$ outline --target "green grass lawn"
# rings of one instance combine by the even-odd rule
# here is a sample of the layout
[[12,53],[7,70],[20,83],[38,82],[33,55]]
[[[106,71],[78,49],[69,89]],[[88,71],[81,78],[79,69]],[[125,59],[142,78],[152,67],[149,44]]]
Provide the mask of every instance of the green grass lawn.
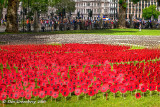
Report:
[[[56,103],[54,98],[51,102],[51,97],[49,97],[49,96],[43,99],[37,99],[39,98],[33,99],[33,98],[29,101],[36,101],[35,104],[14,104],[16,103],[10,104],[5,104],[5,107],[40,107],[160,107],[160,103],[159,99],[160,97],[156,91],[152,92],[152,96],[150,96],[150,92],[148,90],[144,95],[145,95],[143,98],[143,96],[139,99],[136,99],[134,95],[135,95],[135,91],[132,92],[132,96],[131,97],[131,92],[128,91],[127,94],[126,92],[123,98],[120,92],[118,92],[116,93],[116,97],[113,96],[113,93],[112,93],[108,91],[108,96],[106,101],[106,97],[103,98],[103,93],[99,93],[95,96],[92,96],[90,102],[90,96],[88,96],[87,94],[86,99],[84,94],[82,94],[79,96],[79,100],[77,100],[77,96],[74,95],[70,96],[70,95],[66,98],[66,102],[65,99],[65,98],[60,95],[61,96],[56,99]],[[39,102],[37,101],[42,101],[40,100],[46,101],[48,102],[37,103]],[[18,99],[21,101],[22,101],[22,99]],[[7,100],[5,101],[10,102],[9,100],[7,101]]]
[[[160,34],[160,30],[156,29],[158,30],[146,29],[142,29],[142,31],[139,31],[139,29],[105,29],[101,30],[78,30],[66,31],[62,31],[46,32],[42,32],[36,33],[30,32],[26,33],[28,32],[24,33],[17,33],[20,34],[93,34],[108,35],[146,35],[159,36]],[[7,34],[11,34],[13,33],[8,33],[2,32],[4,33],[0,33],[0,35]]]

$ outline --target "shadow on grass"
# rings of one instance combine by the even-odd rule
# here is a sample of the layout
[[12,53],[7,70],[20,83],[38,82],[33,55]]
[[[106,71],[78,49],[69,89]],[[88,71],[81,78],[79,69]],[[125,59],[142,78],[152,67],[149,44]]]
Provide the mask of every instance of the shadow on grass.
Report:
[[139,31],[132,31],[129,29],[124,30],[126,31],[121,31],[121,29],[112,29],[114,30],[110,29],[104,29],[100,30],[81,30],[67,31],[60,31],[50,32],[48,33],[61,34],[109,34],[122,33],[136,33]]
[[45,32],[37,32],[39,33],[33,32],[24,32],[14,33],[0,32],[0,35],[4,35],[17,34],[33,34],[38,35],[42,35],[46,34],[44,35],[51,34],[107,34],[122,33],[136,33],[139,31],[131,31],[134,29],[101,29],[97,30],[93,29],[95,30],[75,30],[63,31],[59,31]]

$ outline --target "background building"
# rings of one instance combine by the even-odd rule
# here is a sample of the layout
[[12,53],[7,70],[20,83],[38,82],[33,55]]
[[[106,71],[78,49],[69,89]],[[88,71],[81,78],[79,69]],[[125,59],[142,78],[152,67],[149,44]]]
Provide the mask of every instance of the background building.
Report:
[[[73,13],[72,11],[72,17],[75,18],[77,17],[77,13],[80,12],[80,17],[83,19],[88,19],[88,13],[91,9],[93,13],[91,19],[97,19],[103,16],[105,16],[111,19],[116,19],[118,18],[119,10],[119,3],[118,5],[119,0],[74,0],[76,3],[76,9]],[[158,5],[157,0],[147,0],[149,1],[142,0],[136,4],[132,4],[134,3],[130,1],[132,0],[127,0],[126,18],[127,19],[129,19],[131,16],[132,15],[137,19],[141,19],[142,17],[142,10],[145,8],[150,6],[151,5],[156,5],[158,10],[160,11],[160,9],[158,9]],[[48,7],[48,12],[40,15],[42,17],[50,17],[51,19],[51,13],[54,13],[55,16],[56,9],[54,8]],[[20,16],[23,10],[22,8],[22,4],[21,1],[19,7],[18,11],[18,15]],[[3,11],[3,17],[4,19],[7,12],[7,9],[4,8]]]
[[105,17],[109,17],[110,13],[109,15],[110,11],[110,5],[109,7],[110,0],[74,0],[76,3],[76,8],[75,12],[72,13],[72,14],[74,18],[77,17],[77,12],[80,12],[80,17],[83,19],[87,19],[88,17],[88,13],[91,9],[93,13],[92,15],[92,19],[97,19],[102,15],[107,16]]
[[134,3],[130,1],[132,0],[127,0],[127,8],[126,13],[127,13],[126,17],[128,20],[131,16],[131,14],[137,19],[142,19],[142,13],[143,9],[150,6],[151,5],[156,5],[157,7],[157,11],[158,9],[159,11],[158,6],[157,0],[147,0],[149,1],[142,0],[136,4],[132,4]]

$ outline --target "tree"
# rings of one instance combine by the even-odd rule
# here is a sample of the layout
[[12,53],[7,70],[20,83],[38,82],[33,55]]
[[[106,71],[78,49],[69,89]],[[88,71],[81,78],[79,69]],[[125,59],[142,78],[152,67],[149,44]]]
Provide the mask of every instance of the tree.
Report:
[[160,12],[156,10],[156,6],[154,5],[152,5],[147,8],[143,9],[143,12],[142,17],[144,17],[144,19],[150,19],[153,13],[154,18],[157,19],[158,19],[158,17],[160,14]]
[[125,26],[126,23],[125,21],[126,13],[126,6],[127,8],[126,0],[119,0],[119,17],[118,21],[119,25],[119,28],[126,28],[126,24]]
[[8,0],[0,0],[0,19],[2,19],[2,16],[3,8],[7,6],[7,4]]
[[[23,7],[27,7],[28,5],[28,0],[5,0],[8,1],[7,16],[7,23],[6,32],[11,32],[15,33],[18,32],[18,25],[17,12],[19,5],[20,1],[24,2],[23,3]],[[55,3],[56,3],[60,0],[30,0],[30,7],[36,18],[36,24],[35,23],[36,27],[35,28],[39,27],[38,26],[38,22],[37,20],[39,20],[38,14],[42,12],[46,12],[48,8],[50,2],[51,5],[55,5]]]
[[62,9],[65,9],[65,12],[68,13],[75,11],[76,7],[75,6],[75,2],[72,0],[59,0],[55,6],[56,10],[57,9],[56,13],[59,14],[57,13],[62,12]]
[[[125,22],[126,15],[126,11],[127,5],[126,1],[128,0],[119,0],[119,17],[118,21],[119,25],[118,24],[119,28],[126,28],[126,20]],[[141,0],[130,0],[134,3],[132,4],[135,4]]]
[[8,0],[7,16],[7,21],[6,32],[11,32],[15,33],[18,32],[18,23],[17,16],[17,12],[19,5],[19,0]]

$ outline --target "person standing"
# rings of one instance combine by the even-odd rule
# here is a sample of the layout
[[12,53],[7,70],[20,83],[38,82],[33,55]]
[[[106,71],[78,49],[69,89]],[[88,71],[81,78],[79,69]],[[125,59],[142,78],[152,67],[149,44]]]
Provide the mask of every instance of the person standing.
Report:
[[139,23],[139,31],[141,31],[141,23]]

